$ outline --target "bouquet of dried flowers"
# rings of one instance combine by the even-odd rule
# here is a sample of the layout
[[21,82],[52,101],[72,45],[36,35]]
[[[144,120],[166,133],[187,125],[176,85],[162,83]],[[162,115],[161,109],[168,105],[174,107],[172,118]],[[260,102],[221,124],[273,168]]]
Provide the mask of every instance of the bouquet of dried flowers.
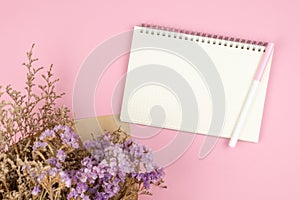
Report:
[[[151,151],[144,146],[137,143],[128,135],[120,129],[114,132],[101,135],[89,141],[81,142],[80,138],[74,131],[74,122],[69,114],[70,110],[64,106],[56,107],[56,101],[65,94],[56,94],[55,83],[59,80],[53,78],[52,65],[43,73],[45,69],[41,67],[36,68],[32,65],[37,59],[32,57],[33,46],[27,54],[28,62],[23,64],[27,70],[27,77],[25,89],[25,94],[15,90],[9,85],[4,92],[0,92],[0,148],[0,199],[38,199],[49,199],[53,200],[64,199],[76,200],[80,199],[123,200],[137,199],[139,194],[152,194],[148,191],[153,184],[162,187],[164,174],[163,169],[154,164]],[[45,84],[37,84],[35,80],[40,72]]]

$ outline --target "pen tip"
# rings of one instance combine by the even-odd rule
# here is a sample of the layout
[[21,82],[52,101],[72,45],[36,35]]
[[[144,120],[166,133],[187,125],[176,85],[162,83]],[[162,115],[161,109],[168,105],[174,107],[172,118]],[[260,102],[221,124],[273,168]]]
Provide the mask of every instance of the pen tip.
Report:
[[229,145],[229,147],[233,148],[237,145],[236,144],[235,142],[231,142],[230,140]]

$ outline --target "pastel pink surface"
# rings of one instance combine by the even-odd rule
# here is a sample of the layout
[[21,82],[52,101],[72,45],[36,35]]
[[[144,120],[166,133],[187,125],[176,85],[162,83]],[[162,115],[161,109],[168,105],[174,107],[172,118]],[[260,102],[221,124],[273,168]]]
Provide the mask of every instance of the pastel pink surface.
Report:
[[[58,90],[68,92],[62,103],[71,107],[73,87],[78,72],[82,63],[92,50],[102,42],[119,33],[129,30],[135,25],[143,22],[183,28],[184,29],[223,34],[264,41],[271,41],[276,44],[265,107],[259,145],[240,141],[236,149],[229,149],[227,140],[221,139],[211,154],[204,160],[197,159],[203,136],[198,136],[191,147],[180,159],[166,169],[166,178],[167,190],[153,189],[154,197],[144,197],[140,199],[205,199],[209,200],[226,199],[236,200],[243,199],[271,199],[275,200],[288,199],[299,199],[300,195],[300,135],[298,126],[300,122],[299,67],[300,59],[298,55],[300,42],[299,11],[300,4],[297,0],[285,1],[261,1],[257,0],[249,1],[232,0],[224,1],[213,0],[209,1],[190,0],[178,2],[169,0],[161,1],[156,0],[148,1],[135,0],[127,1],[60,1],[43,3],[39,1],[12,1],[0,3],[0,45],[1,64],[0,85],[6,85],[10,83],[19,88],[23,86],[25,70],[20,67],[25,58],[25,52],[34,41],[37,45],[35,55],[40,59],[39,63],[43,65],[54,64],[56,74],[61,80],[58,86]],[[100,102],[96,105],[99,114],[111,114],[111,95],[117,80],[126,72],[126,56],[115,63],[99,82],[96,99]],[[175,135],[169,134],[161,135],[150,139],[144,142],[155,149],[163,145]]]

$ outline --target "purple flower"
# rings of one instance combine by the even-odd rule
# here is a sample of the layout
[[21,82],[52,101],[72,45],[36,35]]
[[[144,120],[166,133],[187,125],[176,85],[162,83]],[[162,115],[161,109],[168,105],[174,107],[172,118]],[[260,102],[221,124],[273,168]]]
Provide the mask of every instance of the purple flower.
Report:
[[38,186],[34,186],[34,189],[32,191],[32,195],[35,195],[33,196],[38,195],[39,191],[40,193],[40,188]]
[[96,163],[91,159],[93,158],[87,157],[85,157],[81,162],[82,165],[88,168],[90,168]]
[[64,126],[62,125],[57,125],[52,129],[56,132],[58,132],[60,130],[64,129]]
[[66,172],[62,171],[59,173],[60,177],[60,178],[62,181],[66,186],[66,187],[70,188],[71,186],[72,180]]
[[151,183],[157,183],[162,180],[163,176],[165,175],[164,172],[162,168],[157,168],[152,171],[149,172],[139,173],[132,174],[132,178],[133,177],[137,179],[137,181],[142,181],[143,185],[146,189],[149,189]]
[[52,157],[52,158],[47,159],[47,162],[51,165],[55,166],[57,164],[58,160],[57,159]]
[[58,159],[59,160],[62,162],[64,162],[66,158],[66,155],[64,151],[62,150],[58,150],[56,156]]
[[85,183],[81,183],[83,182],[79,183],[78,182],[76,189],[76,190],[78,194],[82,194],[88,190],[88,185]]
[[53,138],[55,137],[55,132],[52,130],[47,129],[47,130],[44,131],[39,137],[39,139],[43,141],[43,140]]
[[79,181],[84,182],[88,181],[87,180],[87,175],[81,171],[84,171],[82,169],[76,173],[76,177]]
[[40,184],[41,184],[44,179],[44,177],[47,175],[45,174],[47,173],[43,172],[39,174],[37,180]]
[[47,159],[47,161],[50,165],[54,167],[61,168],[62,166],[62,165],[57,158],[56,158],[50,157],[52,158]]
[[79,142],[78,144],[79,138],[79,136],[71,130],[71,128],[67,126],[59,126],[61,125],[54,127],[54,130],[58,131],[59,130],[63,131],[64,132],[60,133],[60,137],[62,141],[63,144],[70,146],[76,149],[79,148]]
[[51,177],[55,177],[57,174],[59,170],[57,168],[53,167],[51,168],[47,171],[48,173]]
[[46,147],[48,144],[45,142],[36,141],[35,143],[34,141],[33,150],[36,151],[38,149]]
[[[120,184],[125,182],[127,176],[134,178],[137,182],[141,182],[146,189],[150,188],[151,184],[160,182],[164,175],[163,169],[157,167],[153,162],[153,156],[151,151],[147,148],[131,139],[127,140],[123,143],[113,143],[113,137],[109,134],[99,135],[96,140],[84,142],[84,148],[89,151],[91,155],[86,157],[81,160],[81,168],[77,170],[70,170],[67,174],[72,188],[68,195],[68,199],[77,199],[77,198],[89,200],[90,198],[95,199],[108,200],[116,195],[120,190]],[[58,132],[60,129],[60,137],[64,144],[74,147],[74,144],[78,144],[79,148],[78,135],[74,136],[75,133],[68,127],[64,126],[60,126]],[[58,162],[64,160],[62,154],[65,152],[57,152]]]
[[28,172],[30,176],[31,180],[32,179],[36,178],[36,172]]
[[67,197],[69,199],[67,200],[74,198],[72,199],[76,199],[78,196],[78,194],[74,188],[73,187]]
[[86,195],[82,194],[80,196],[82,200],[90,200],[90,197]]

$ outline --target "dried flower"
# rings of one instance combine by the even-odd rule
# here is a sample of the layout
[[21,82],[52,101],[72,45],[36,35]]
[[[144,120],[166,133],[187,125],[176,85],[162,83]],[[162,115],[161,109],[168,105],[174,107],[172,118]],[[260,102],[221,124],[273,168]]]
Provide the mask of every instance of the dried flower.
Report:
[[[36,85],[35,81],[39,73],[43,71],[42,67],[34,68],[33,63],[38,59],[32,58],[32,49],[27,53],[28,63],[23,65],[27,68],[26,93],[24,94],[12,89],[11,85],[6,87],[6,93],[11,99],[11,101],[0,100],[0,199],[12,200],[35,199],[41,199],[60,200],[65,199],[76,200],[80,199],[87,200],[93,199],[100,200],[137,199],[139,194],[150,194],[149,190],[151,185],[157,185],[162,187],[164,174],[163,169],[156,166],[153,162],[153,156],[150,149],[136,142],[120,129],[112,133],[107,133],[83,144],[73,128],[73,120],[69,115],[69,109],[64,107],[56,108],[56,100],[64,96],[55,92],[55,84],[59,79],[53,79],[52,66],[40,77],[46,82],[41,85]],[[40,89],[40,93],[34,93],[36,89]],[[4,94],[0,92],[0,98]]]
[[33,196],[37,195],[39,195],[37,194],[41,191],[40,190],[39,186],[34,186],[34,189],[32,191],[32,195],[35,195]]
[[47,146],[48,144],[46,142],[42,142],[38,141],[34,143],[33,150],[35,151],[39,149],[39,148],[43,148]]
[[50,140],[55,137],[55,132],[52,130],[47,129],[47,130],[44,131],[39,137],[39,138],[41,141],[46,140]]
[[57,149],[57,154],[56,155],[59,161],[64,162],[66,158],[66,155],[64,151],[60,149],[58,151]]
[[72,147],[76,149],[79,148],[79,136],[71,130],[71,128],[67,126],[57,126],[53,129],[56,131],[62,130],[64,132],[60,133],[60,137],[62,141],[62,143],[68,146]]

